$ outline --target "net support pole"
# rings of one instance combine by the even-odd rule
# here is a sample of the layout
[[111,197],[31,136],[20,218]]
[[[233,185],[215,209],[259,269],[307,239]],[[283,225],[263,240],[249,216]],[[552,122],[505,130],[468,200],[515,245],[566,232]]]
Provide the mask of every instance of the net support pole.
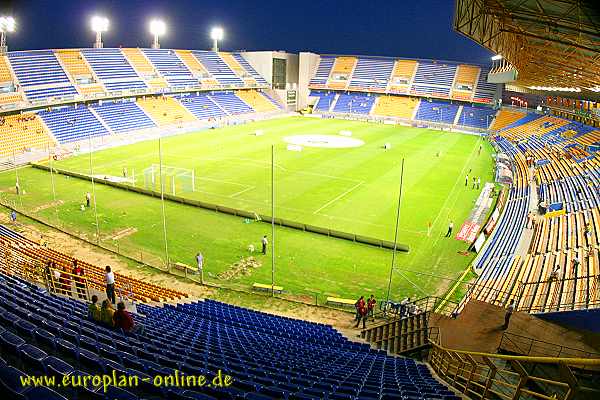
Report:
[[100,239],[99,223],[97,209],[97,205],[95,187],[95,180],[93,170],[93,162],[92,158],[93,154],[93,149],[92,144],[91,135],[88,131],[88,138],[89,166],[92,188],[92,192],[94,208],[96,240],[97,243],[99,243]]
[[165,257],[167,269],[170,271],[170,261],[169,256],[167,234],[166,217],[164,197],[164,177],[162,171],[162,144],[161,137],[159,134],[158,138],[159,156],[159,166],[160,186],[161,206],[162,218],[163,230],[165,253]]
[[404,159],[403,157],[401,164],[400,178],[399,187],[399,192],[397,206],[396,219],[395,224],[394,243],[392,253],[392,258],[389,277],[387,293],[386,300],[386,305],[390,299],[392,278],[393,272],[395,268],[396,255],[397,251],[397,245],[398,235],[400,216],[400,211],[402,195],[403,183],[404,163]]
[[56,193],[54,176],[53,167],[53,157],[50,153],[50,148],[48,145],[48,152],[50,168],[51,183],[53,198],[55,214],[58,223],[60,224],[58,209],[58,205],[56,201]]
[[274,298],[275,290],[274,288],[275,284],[275,186],[275,182],[274,175],[275,171],[274,164],[274,145],[272,145],[271,152],[271,231],[272,235],[271,254],[271,264],[272,286],[271,294]]
[[13,162],[15,170],[16,183],[15,186],[19,188],[18,189],[17,197],[19,201],[19,205],[22,210],[22,204],[22,190],[19,180],[18,168],[16,160],[16,155],[14,147],[13,149]]

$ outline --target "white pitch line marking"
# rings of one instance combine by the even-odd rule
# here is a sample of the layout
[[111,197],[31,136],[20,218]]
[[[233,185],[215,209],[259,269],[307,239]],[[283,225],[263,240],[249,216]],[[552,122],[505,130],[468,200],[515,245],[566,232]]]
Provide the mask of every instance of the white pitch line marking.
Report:
[[250,186],[229,196],[227,197],[233,198],[246,192],[252,190],[256,188],[255,186]]
[[317,214],[317,213],[331,204],[345,196],[360,186],[365,182],[361,181],[355,185],[328,202],[315,211],[314,210],[313,214]]

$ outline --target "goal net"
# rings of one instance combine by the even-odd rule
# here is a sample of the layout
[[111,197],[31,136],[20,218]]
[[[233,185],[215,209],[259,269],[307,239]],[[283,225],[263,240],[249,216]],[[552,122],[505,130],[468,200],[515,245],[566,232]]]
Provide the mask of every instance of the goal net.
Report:
[[144,187],[147,189],[159,192],[161,189],[161,180],[163,183],[165,193],[169,193],[175,195],[195,191],[195,177],[194,170],[191,169],[162,165],[162,180],[161,177],[161,168],[159,164],[153,164],[144,170]]

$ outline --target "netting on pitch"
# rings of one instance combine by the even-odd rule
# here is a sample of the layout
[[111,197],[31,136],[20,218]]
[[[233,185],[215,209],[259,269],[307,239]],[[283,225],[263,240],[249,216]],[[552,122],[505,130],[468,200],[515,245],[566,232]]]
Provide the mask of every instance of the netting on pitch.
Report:
[[[164,192],[176,195],[195,191],[195,177],[194,170],[190,169],[163,165],[161,170],[160,164],[154,164],[144,170],[144,185],[145,189],[156,191],[160,191],[161,180],[164,184]],[[161,177],[161,171],[162,173],[162,180]]]

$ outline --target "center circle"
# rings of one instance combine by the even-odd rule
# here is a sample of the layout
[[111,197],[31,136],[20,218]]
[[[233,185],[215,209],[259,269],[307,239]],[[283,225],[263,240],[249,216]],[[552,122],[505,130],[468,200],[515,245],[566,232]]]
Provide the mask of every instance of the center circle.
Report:
[[359,147],[365,144],[363,140],[344,136],[330,135],[295,135],[293,136],[287,136],[283,138],[286,143],[308,147],[329,148],[348,148]]

